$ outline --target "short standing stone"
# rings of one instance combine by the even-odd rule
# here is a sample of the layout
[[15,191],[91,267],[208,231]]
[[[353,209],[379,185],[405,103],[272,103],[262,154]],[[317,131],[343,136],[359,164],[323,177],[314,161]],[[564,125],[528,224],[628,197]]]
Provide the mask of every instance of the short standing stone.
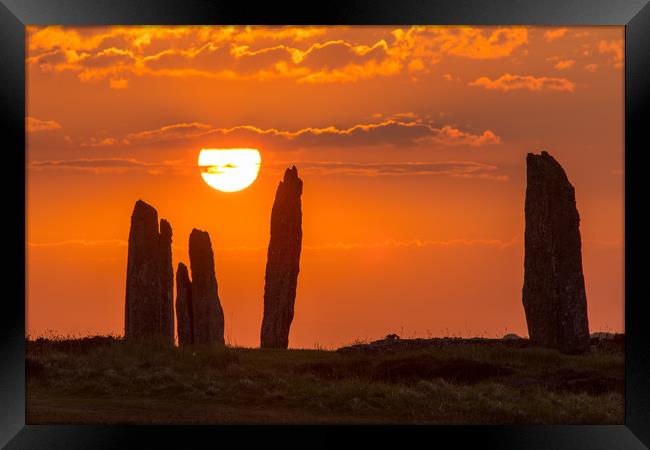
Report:
[[131,219],[128,248],[125,305],[125,336],[126,340],[141,339],[157,339],[172,346],[174,337],[173,322],[173,277],[171,265],[171,244],[172,230],[168,222],[161,220],[159,231],[157,211],[151,206],[139,199],[135,204]]
[[193,344],[193,322],[192,299],[192,287],[187,268],[184,263],[179,263],[176,273],[176,286],[177,290],[176,305],[176,312],[179,346],[189,345]]
[[589,349],[589,338],[586,297],[581,254],[581,240],[579,228],[579,216],[576,206],[574,189],[560,164],[544,150],[540,155],[529,153],[527,157],[527,185],[525,207],[525,268],[523,292],[523,301],[530,339],[533,344],[555,348],[567,353],[580,353]]
[[261,330],[261,347],[280,348],[287,348],[290,326],[293,320],[302,237],[302,224],[301,197],[303,184],[297,173],[297,168],[294,166],[285,172],[283,181],[279,183],[272,210],[270,240],[268,249],[265,279],[264,300],[264,312]]
[[215,273],[213,253],[209,233],[194,228],[190,234],[189,245],[189,251],[192,280],[191,285],[191,291],[193,318],[193,343],[200,345],[224,345],[224,317],[218,294],[218,287]]

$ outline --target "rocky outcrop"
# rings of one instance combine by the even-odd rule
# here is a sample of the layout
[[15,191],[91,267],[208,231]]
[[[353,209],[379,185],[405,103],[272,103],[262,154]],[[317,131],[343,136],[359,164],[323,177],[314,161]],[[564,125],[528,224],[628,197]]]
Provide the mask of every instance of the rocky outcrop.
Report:
[[192,285],[187,268],[184,263],[179,263],[176,273],[176,287],[177,291],[176,304],[176,310],[177,326],[179,346],[191,345],[194,341],[193,336],[193,320],[192,297]]
[[582,269],[581,242],[579,227],[579,216],[576,206],[574,189],[560,164],[544,150],[540,155],[529,153],[527,157],[527,184],[525,206],[525,268],[523,292],[523,302],[530,339],[534,344],[558,349],[566,353],[580,353],[589,349],[589,336],[584,278]]
[[494,339],[474,337],[475,338],[454,338],[450,337],[438,338],[423,338],[407,339],[393,338],[389,335],[382,339],[366,343],[355,344],[339,348],[335,352],[343,354],[366,353],[387,353],[410,352],[414,350],[418,350],[447,347],[463,347],[472,348],[485,347],[483,348],[496,347],[525,348],[530,346],[529,340],[521,338],[517,339]]
[[190,234],[189,245],[190,266],[192,275],[191,288],[191,294],[193,334],[193,343],[200,345],[224,345],[224,317],[218,294],[218,289],[214,266],[214,259],[209,233],[194,228]]
[[288,348],[289,331],[294,315],[294,310],[302,237],[302,216],[301,207],[302,181],[298,176],[297,170],[294,166],[285,171],[284,178],[279,184],[272,209],[270,241],[268,249],[265,279],[263,320],[261,330],[261,347],[278,348]]
[[155,339],[172,346],[174,341],[173,286],[173,271],[171,263],[171,251],[172,231],[168,221],[161,220],[159,230],[157,210],[141,200],[137,200],[131,218],[128,249],[125,308],[125,336],[126,340],[143,339]]

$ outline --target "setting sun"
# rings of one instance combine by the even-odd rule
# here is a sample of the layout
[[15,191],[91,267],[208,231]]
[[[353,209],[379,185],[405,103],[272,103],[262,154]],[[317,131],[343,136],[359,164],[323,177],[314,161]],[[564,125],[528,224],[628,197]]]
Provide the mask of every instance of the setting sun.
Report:
[[225,192],[232,192],[239,191],[251,185],[257,177],[260,169],[261,161],[261,157],[259,151],[255,149],[202,149],[199,155],[198,162],[203,180],[214,189]]

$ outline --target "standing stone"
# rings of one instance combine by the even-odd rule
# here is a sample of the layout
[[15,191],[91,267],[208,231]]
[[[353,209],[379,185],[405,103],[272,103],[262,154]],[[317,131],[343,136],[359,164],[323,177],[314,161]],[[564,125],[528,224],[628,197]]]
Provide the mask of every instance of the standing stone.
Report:
[[171,248],[172,238],[172,230],[170,224],[164,219],[160,219],[159,249],[160,272],[161,280],[161,298],[160,302],[161,328],[164,335],[171,338],[169,344],[173,346],[174,338],[174,301],[173,297],[174,279]]
[[270,240],[267,257],[264,296],[264,311],[261,332],[261,347],[276,348],[287,348],[290,326],[293,320],[302,236],[302,216],[301,207],[302,181],[298,176],[297,170],[295,166],[285,171],[283,182],[279,183],[272,210]]
[[177,328],[178,332],[179,346],[191,345],[194,341],[193,336],[193,320],[192,297],[192,287],[187,268],[184,263],[179,263],[176,273],[176,283],[177,291],[176,306]]
[[523,292],[523,301],[530,339],[534,344],[558,349],[566,353],[582,353],[590,348],[584,278],[582,269],[581,242],[579,227],[579,216],[576,206],[574,189],[560,164],[543,150],[540,155],[529,153],[527,157],[527,185],[525,205],[525,268]]
[[224,345],[224,317],[218,294],[218,288],[215,274],[213,253],[209,233],[194,228],[190,234],[189,245],[190,264],[192,275],[191,289],[193,324],[193,343],[200,345]]
[[171,264],[171,243],[172,231],[168,221],[161,220],[159,233],[157,210],[141,200],[137,200],[131,218],[128,249],[125,308],[125,336],[127,340],[152,338],[173,346],[174,335],[173,324],[173,276]]

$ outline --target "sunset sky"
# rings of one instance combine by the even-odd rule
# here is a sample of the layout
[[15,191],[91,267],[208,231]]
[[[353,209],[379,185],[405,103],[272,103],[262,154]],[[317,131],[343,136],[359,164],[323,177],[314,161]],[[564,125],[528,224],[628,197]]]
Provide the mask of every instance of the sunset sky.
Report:
[[[579,212],[590,331],[624,331],[623,251],[624,27],[362,27],[27,27],[27,331],[29,335],[123,334],[127,245],[131,211],[138,198],[150,204],[173,226],[173,263],[188,262],[188,235],[194,227],[210,232],[228,343],[247,346],[259,346],[265,267],[273,199],[284,169],[295,163],[303,182],[303,245],[290,347],[336,346],[395,333],[404,337],[445,335],[499,337],[510,332],[527,335],[522,303],[525,154],[547,150],[562,164],[575,188]],[[203,181],[196,161],[201,148],[259,148],[262,160],[258,178],[249,188],[231,193],[216,191]]]

